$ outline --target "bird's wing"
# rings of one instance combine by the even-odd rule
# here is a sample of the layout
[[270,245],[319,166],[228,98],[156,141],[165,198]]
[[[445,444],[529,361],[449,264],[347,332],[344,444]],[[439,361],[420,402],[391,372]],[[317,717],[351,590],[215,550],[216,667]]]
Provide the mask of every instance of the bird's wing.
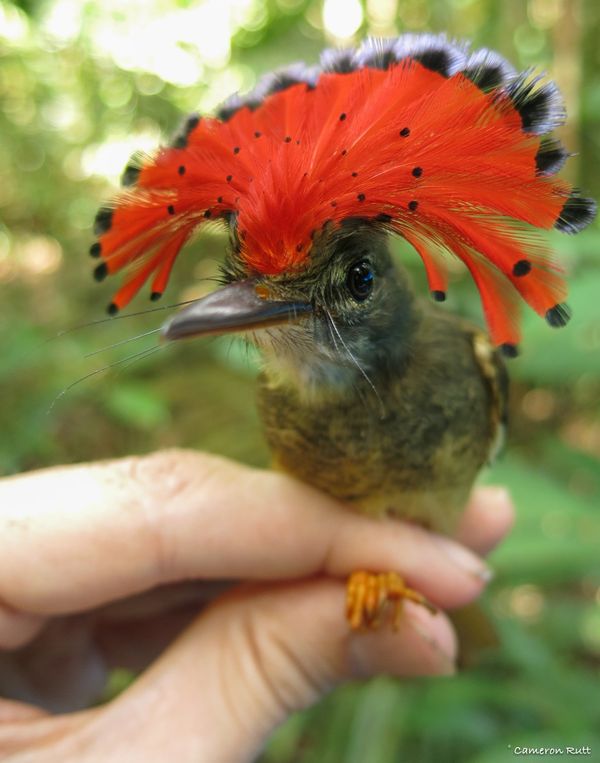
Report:
[[489,390],[491,399],[490,412],[492,436],[489,445],[488,463],[493,462],[503,446],[506,432],[508,416],[508,376],[503,362],[494,346],[487,335],[482,331],[475,329],[472,333],[472,342],[474,356],[483,378]]

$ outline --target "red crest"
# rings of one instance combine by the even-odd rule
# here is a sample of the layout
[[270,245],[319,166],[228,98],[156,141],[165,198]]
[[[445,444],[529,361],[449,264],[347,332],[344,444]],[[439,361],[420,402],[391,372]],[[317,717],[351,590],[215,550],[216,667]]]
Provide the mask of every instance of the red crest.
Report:
[[325,52],[320,70],[297,66],[263,80],[252,94],[226,102],[216,117],[191,117],[173,145],[130,165],[123,176],[127,189],[96,216],[97,241],[91,253],[104,259],[95,274],[100,278],[129,266],[127,278],[113,300],[112,311],[124,307],[150,277],[153,296],[162,294],[178,252],[197,227],[207,221],[235,215],[241,255],[250,273],[277,274],[301,268],[311,254],[312,236],[327,222],[339,223],[350,216],[368,218],[405,238],[423,258],[432,294],[443,300],[447,287],[446,255],[454,254],[466,264],[478,286],[492,337],[497,344],[515,345],[519,340],[518,294],[552,325],[564,325],[567,319],[565,281],[538,229],[558,228],[573,234],[591,222],[596,206],[555,176],[568,155],[558,141],[545,136],[565,119],[557,88],[527,73],[517,75],[498,54],[483,50],[468,55],[465,45],[448,43],[444,38],[425,35],[365,43],[358,51]]

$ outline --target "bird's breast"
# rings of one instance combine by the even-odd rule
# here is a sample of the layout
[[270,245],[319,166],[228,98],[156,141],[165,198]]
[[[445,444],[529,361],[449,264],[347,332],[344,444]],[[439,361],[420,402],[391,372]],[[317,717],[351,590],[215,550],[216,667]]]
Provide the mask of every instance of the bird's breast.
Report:
[[259,409],[276,466],[360,510],[375,515],[391,513],[448,533],[465,503],[475,477],[487,459],[495,436],[493,410],[495,403],[488,379],[482,372],[473,348],[473,333],[458,330],[457,324],[444,331],[437,323],[425,336],[409,367],[396,379],[392,373],[372,378],[378,395],[366,384],[349,388],[340,394],[307,399],[293,387],[263,376],[259,393]]

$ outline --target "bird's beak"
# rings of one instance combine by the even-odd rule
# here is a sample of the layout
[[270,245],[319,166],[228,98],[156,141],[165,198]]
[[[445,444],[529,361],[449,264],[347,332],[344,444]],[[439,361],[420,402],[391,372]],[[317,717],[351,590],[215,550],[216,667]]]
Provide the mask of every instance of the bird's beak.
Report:
[[313,310],[310,303],[281,301],[270,299],[266,288],[255,279],[248,279],[243,281],[232,283],[189,305],[164,324],[161,329],[161,338],[170,341],[194,336],[244,331],[263,328],[296,321]]

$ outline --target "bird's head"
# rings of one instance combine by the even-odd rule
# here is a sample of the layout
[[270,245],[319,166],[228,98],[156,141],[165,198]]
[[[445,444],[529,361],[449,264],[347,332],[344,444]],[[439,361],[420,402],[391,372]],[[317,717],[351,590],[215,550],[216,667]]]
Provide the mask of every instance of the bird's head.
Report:
[[407,354],[413,313],[409,288],[392,265],[385,245],[388,232],[403,236],[423,260],[432,296],[442,301],[448,285],[447,256],[455,255],[467,266],[478,287],[492,340],[513,357],[519,340],[519,295],[554,328],[567,324],[566,283],[539,229],[555,228],[575,234],[593,220],[596,205],[556,176],[569,154],[549,133],[565,119],[557,87],[526,72],[519,75],[500,55],[486,50],[469,52],[467,45],[431,35],[406,35],[397,39],[368,40],[356,51],[325,51],[319,67],[296,66],[263,79],[249,95],[228,100],[213,118],[190,117],[173,143],[150,156],[134,156],[123,176],[125,191],[95,217],[97,241],[89,251],[101,260],[94,273],[99,280],[126,267],[129,273],[108,309],[112,314],[126,305],[149,278],[153,300],[162,294],[179,251],[197,228],[208,221],[229,221],[235,239],[224,270],[226,286],[178,314],[164,329],[166,339],[226,331],[249,331],[266,355],[293,376],[301,365],[310,380],[316,373],[340,381],[372,363]]
[[271,373],[280,376],[306,391],[325,386],[337,388],[354,383],[360,375],[385,372],[386,367],[398,369],[409,348],[409,336],[414,321],[412,293],[405,274],[394,266],[387,245],[387,235],[377,223],[365,219],[349,218],[336,228],[328,224],[313,236],[311,256],[299,265],[283,272],[272,275],[251,273],[240,255],[234,234],[232,248],[223,267],[223,287],[187,307],[166,323],[163,329],[164,339],[171,340],[200,335],[243,331],[261,351]]

